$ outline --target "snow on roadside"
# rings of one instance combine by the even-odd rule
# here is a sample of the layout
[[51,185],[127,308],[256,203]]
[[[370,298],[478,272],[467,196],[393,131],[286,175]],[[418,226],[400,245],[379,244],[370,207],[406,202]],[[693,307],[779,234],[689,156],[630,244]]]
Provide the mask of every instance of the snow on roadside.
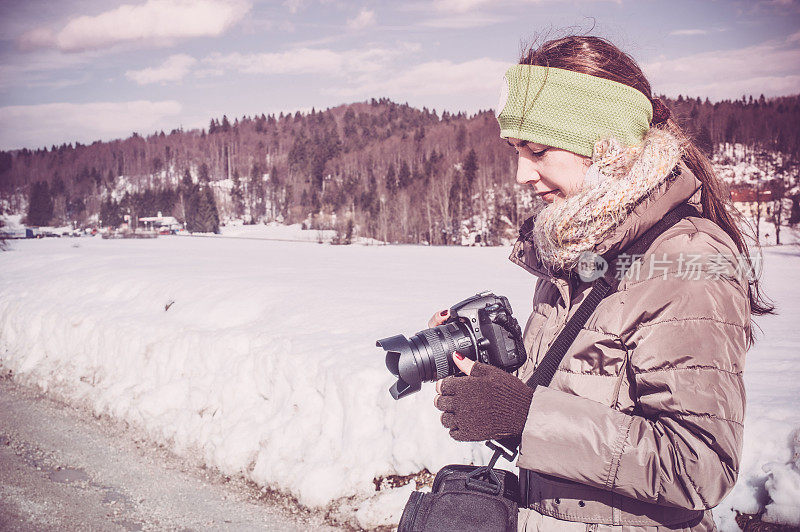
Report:
[[[71,402],[84,402],[96,410],[145,428],[152,439],[170,444],[177,453],[195,455],[226,473],[242,473],[259,484],[293,494],[305,506],[320,507],[342,497],[375,495],[373,478],[392,474],[407,475],[453,462],[487,459],[483,446],[453,442],[439,424],[437,412],[432,406],[433,385],[402,401],[393,401],[387,392],[392,380],[374,340],[400,333],[410,335],[422,329],[432,313],[486,288],[508,295],[523,317],[530,304],[534,279],[506,260],[508,249],[486,249],[373,246],[341,246],[228,239],[173,238],[146,240],[103,240],[99,239],[20,241],[0,257],[0,364],[21,382],[35,385]],[[375,512],[363,511],[359,519],[364,525]]]
[[[306,506],[321,507],[333,503],[350,509],[350,521],[365,528],[385,525],[398,517],[410,486],[375,493],[374,477],[438,470],[443,464],[487,460],[488,452],[482,445],[454,443],[438,423],[438,412],[432,406],[433,386],[395,403],[386,391],[392,381],[374,340],[399,333],[410,335],[424,328],[429,314],[486,288],[508,296],[521,322],[527,318],[535,279],[506,260],[508,248],[445,248],[413,246],[333,246],[282,242],[167,237],[153,240],[52,240],[15,242],[11,251],[0,254],[0,370],[13,372],[16,380],[144,428],[154,440],[169,444],[177,453],[198,458],[228,474],[242,474],[258,484],[290,493]],[[736,488],[715,513],[722,529],[735,530],[731,508],[752,512],[767,504],[767,516],[791,523],[800,496],[797,431],[800,426],[800,369],[794,358],[800,344],[800,283],[786,283],[800,267],[800,249],[792,247],[765,248],[766,290],[778,302],[780,315],[758,319],[766,334],[749,354],[745,375],[749,400],[742,471]]]

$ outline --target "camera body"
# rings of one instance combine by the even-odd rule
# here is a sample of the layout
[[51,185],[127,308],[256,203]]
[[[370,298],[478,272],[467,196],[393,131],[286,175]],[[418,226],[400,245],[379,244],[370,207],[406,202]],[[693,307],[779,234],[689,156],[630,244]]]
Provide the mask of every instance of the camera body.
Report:
[[524,363],[526,356],[522,341],[522,333],[507,298],[487,291],[463,300],[450,308],[450,317],[442,325],[418,332],[409,339],[399,335],[378,340],[375,345],[386,350],[386,366],[399,379],[389,390],[395,400],[421,389],[421,382],[437,380],[460,373],[450,356],[456,351],[470,359],[495,366],[509,372],[516,370]]
[[[503,296],[496,296],[490,292],[483,292],[457,303],[451,309],[449,323],[455,323],[468,329],[470,335],[471,343],[462,354],[477,361],[495,366],[508,372],[516,370],[524,361],[517,352],[515,338],[504,328],[511,322],[516,325],[520,337],[519,325],[512,315],[512,310],[507,298]],[[458,370],[453,363],[449,374],[453,374]],[[472,349],[472,345],[477,346],[477,350]],[[462,342],[466,347],[466,342]]]

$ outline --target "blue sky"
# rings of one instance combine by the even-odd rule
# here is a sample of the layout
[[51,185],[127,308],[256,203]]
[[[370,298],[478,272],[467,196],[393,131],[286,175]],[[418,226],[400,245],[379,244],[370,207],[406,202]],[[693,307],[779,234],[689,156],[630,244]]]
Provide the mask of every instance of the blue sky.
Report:
[[160,129],[206,127],[210,118],[317,109],[383,96],[419,107],[471,112],[495,107],[502,72],[518,58],[522,43],[544,33],[556,37],[569,30],[607,37],[642,64],[656,93],[709,97],[714,100],[750,94],[772,96],[800,93],[800,0],[718,1],[578,0],[418,0],[404,1],[274,0],[100,0],[2,0],[0,16],[0,149],[32,148],[73,141],[87,142],[125,137],[135,130],[144,135]]

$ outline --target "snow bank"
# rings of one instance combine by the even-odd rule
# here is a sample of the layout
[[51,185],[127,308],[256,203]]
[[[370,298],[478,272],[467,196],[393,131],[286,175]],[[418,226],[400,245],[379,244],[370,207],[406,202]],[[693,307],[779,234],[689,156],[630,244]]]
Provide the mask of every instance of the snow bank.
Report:
[[[431,313],[487,288],[508,295],[522,317],[530,303],[534,280],[506,260],[508,249],[485,249],[373,246],[336,246],[247,240],[175,237],[136,241],[81,239],[77,248],[72,240],[21,241],[0,257],[0,364],[21,382],[36,385],[68,401],[88,404],[95,410],[143,427],[154,440],[168,443],[178,453],[197,457],[228,474],[241,473],[259,484],[293,494],[304,506],[319,507],[346,496],[364,499],[376,495],[373,478],[392,474],[406,475],[460,461],[484,461],[489,455],[483,446],[453,442],[439,424],[431,384],[414,396],[395,402],[387,393],[392,380],[374,340],[399,333],[410,335],[424,328]],[[382,516],[367,508],[359,513],[358,522],[377,525],[403,507],[398,495]]]
[[[16,380],[141,427],[152,439],[229,474],[241,474],[261,485],[292,494],[304,505],[321,508],[332,503],[348,510],[350,521],[367,529],[396,522],[411,486],[376,492],[373,478],[390,475],[406,475],[456,462],[485,462],[490,452],[480,445],[453,442],[439,424],[430,383],[418,393],[395,403],[386,391],[392,382],[374,340],[399,333],[410,335],[423,328],[431,313],[487,288],[508,296],[521,322],[527,317],[535,279],[506,260],[508,248],[446,248],[411,246],[339,246],[218,238],[161,238],[152,240],[100,240],[49,240],[15,242],[0,258],[0,371],[12,371]],[[752,512],[765,507],[768,520],[798,524],[799,483],[800,367],[795,357],[800,345],[800,283],[786,283],[800,268],[798,247],[765,248],[767,293],[777,299],[780,315],[758,320],[766,333],[749,355],[746,379],[749,403],[740,483],[715,513],[722,529],[735,530],[732,508]]]

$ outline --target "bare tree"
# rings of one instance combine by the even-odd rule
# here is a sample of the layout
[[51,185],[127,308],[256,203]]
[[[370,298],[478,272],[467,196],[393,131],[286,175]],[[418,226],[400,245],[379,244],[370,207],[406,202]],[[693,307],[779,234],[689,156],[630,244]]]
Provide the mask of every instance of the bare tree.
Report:
[[442,239],[446,246],[449,242],[452,228],[451,211],[452,207],[451,202],[451,190],[454,179],[454,173],[450,170],[445,170],[442,175],[434,177],[431,182],[432,194],[434,197],[434,204],[438,211],[439,218],[443,232]]
[[760,244],[760,224],[762,213],[765,209],[763,206],[764,192],[765,188],[760,178],[759,178],[756,185],[755,196],[755,230],[756,242]]
[[784,216],[791,210],[791,202],[789,202],[788,209],[784,202],[785,198],[786,184],[782,175],[769,182],[768,189],[771,195],[770,200],[770,207],[769,221],[774,224],[776,236],[776,244],[780,246],[780,231]]

